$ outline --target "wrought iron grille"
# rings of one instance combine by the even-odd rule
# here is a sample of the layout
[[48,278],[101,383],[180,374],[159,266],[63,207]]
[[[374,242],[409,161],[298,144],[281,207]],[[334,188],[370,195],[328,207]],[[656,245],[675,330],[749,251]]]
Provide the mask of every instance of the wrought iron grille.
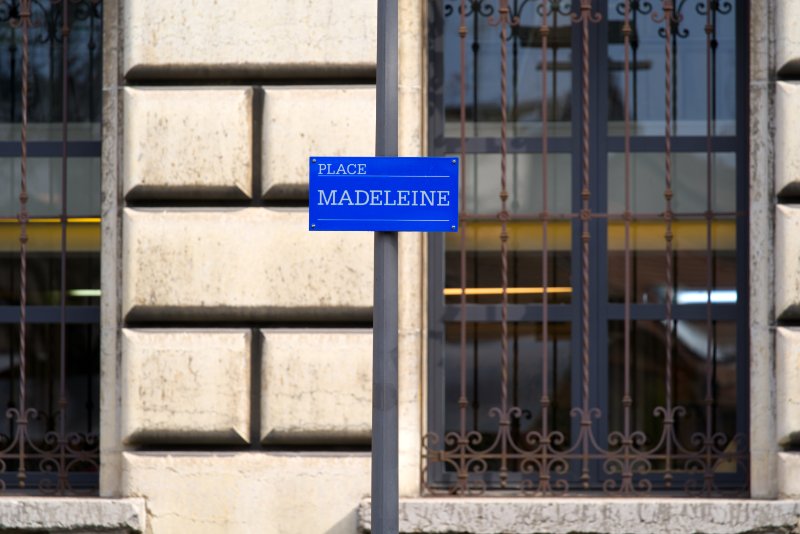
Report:
[[99,311],[101,44],[102,5],[100,0],[0,0],[0,163],[3,192],[0,196],[0,401],[6,405],[0,423],[0,489],[35,491],[46,493],[91,492],[96,487],[99,462],[96,432],[99,418]]
[[430,4],[430,152],[461,156],[461,233],[430,238],[429,432],[423,439],[423,485],[429,493],[472,495],[495,489],[527,496],[600,492],[622,495],[649,493],[718,495],[748,491],[747,192],[746,1],[704,0],[444,0]]

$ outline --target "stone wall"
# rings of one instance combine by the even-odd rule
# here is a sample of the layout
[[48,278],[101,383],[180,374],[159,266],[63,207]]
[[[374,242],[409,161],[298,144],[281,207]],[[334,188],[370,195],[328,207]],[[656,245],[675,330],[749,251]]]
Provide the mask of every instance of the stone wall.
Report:
[[797,125],[800,118],[800,42],[796,23],[800,18],[800,3],[785,0],[775,3],[775,69],[773,89],[774,93],[774,158],[775,180],[774,194],[777,204],[775,210],[775,329],[776,425],[775,439],[781,451],[777,456],[777,491],[780,498],[800,498],[800,431],[800,240],[798,232],[800,225],[800,130]]
[[777,495],[776,472],[775,410],[774,343],[774,213],[774,147],[773,143],[775,48],[774,32],[775,16],[773,3],[752,3],[750,9],[750,32],[749,127],[750,131],[749,178],[749,274],[750,408],[750,480],[751,496],[759,498],[773,498]]
[[[374,153],[377,4],[371,0],[325,1],[241,0],[225,6],[215,0],[172,0],[168,2],[105,0],[103,192],[102,439],[101,494],[106,497],[143,497],[150,532],[356,533],[358,504],[369,494],[371,402],[372,235],[367,233],[310,233],[307,228],[308,158],[312,155],[370,155]],[[403,435],[404,492],[417,494],[422,338],[421,237],[401,238],[401,384],[405,431]],[[420,155],[422,104],[421,31],[424,21],[420,2],[404,2],[402,19],[414,50],[404,56],[402,154]]]

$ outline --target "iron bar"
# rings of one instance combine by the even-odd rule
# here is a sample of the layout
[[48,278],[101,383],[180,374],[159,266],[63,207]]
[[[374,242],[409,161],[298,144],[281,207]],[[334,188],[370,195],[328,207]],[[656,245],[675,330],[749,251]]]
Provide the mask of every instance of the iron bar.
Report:
[[61,179],[61,209],[60,220],[61,232],[60,255],[60,307],[59,342],[59,395],[58,404],[59,422],[58,443],[59,447],[58,480],[57,487],[59,492],[63,493],[67,489],[66,432],[67,399],[66,394],[66,345],[67,341],[66,328],[67,265],[67,238],[68,192],[67,170],[68,154],[68,122],[69,52],[69,37],[70,31],[68,1],[61,0],[62,29],[61,100],[62,119],[61,124],[62,138]]
[[[541,22],[540,31],[542,39],[541,47],[542,77],[542,151],[541,155],[542,203],[542,289],[542,391],[540,403],[542,414],[541,436],[542,452],[542,458],[540,470],[539,491],[546,494],[552,490],[550,482],[550,469],[548,451],[551,441],[549,425],[550,407],[548,360],[549,320],[548,308],[549,300],[548,290],[549,278],[548,229],[549,215],[548,182],[548,91],[548,84],[547,73],[549,28],[548,23],[548,0],[542,0],[541,9]],[[557,15],[557,9],[552,9],[554,20]],[[554,98],[558,98],[554,89]],[[554,72],[553,79],[558,76]]]
[[27,209],[28,196],[27,189],[27,152],[28,106],[29,50],[29,31],[31,23],[31,9],[30,0],[21,0],[19,15],[19,22],[22,32],[22,39],[21,122],[21,186],[19,198],[20,206],[19,219],[20,229],[20,348],[19,389],[19,407],[16,413],[18,422],[17,427],[17,438],[19,442],[19,467],[17,475],[19,486],[24,489],[26,483],[25,450],[29,412],[27,406],[26,392],[27,388],[27,347],[26,343],[27,327],[27,244],[28,240],[27,231],[28,214]]
[[668,436],[665,441],[666,451],[666,463],[664,479],[667,488],[671,488],[673,476],[672,471],[673,428],[675,415],[684,411],[682,407],[673,410],[672,357],[673,324],[672,311],[673,292],[672,205],[672,158],[671,147],[672,125],[672,94],[673,84],[672,41],[671,36],[674,23],[679,15],[675,13],[673,0],[662,0],[663,16],[654,15],[655,22],[664,22],[665,48],[665,138],[665,188],[664,192],[665,206],[664,218],[665,226],[666,293],[665,298],[666,313],[665,326],[666,363],[665,368],[665,406],[659,410],[664,418],[664,425]]
[[508,0],[500,0],[498,12],[499,16],[497,20],[491,20],[490,24],[500,26],[500,74],[501,146],[500,193],[501,209],[498,215],[501,224],[500,239],[501,272],[502,290],[501,345],[501,405],[499,411],[494,413],[499,419],[499,436],[501,449],[503,453],[500,469],[500,487],[505,487],[507,483],[508,465],[505,455],[507,451],[507,442],[511,416],[511,410],[508,403],[508,292],[508,238],[507,225],[509,213],[507,207],[508,194],[507,189],[507,53],[507,33],[509,25],[519,23],[509,17]]
[[625,145],[624,182],[625,210],[624,215],[625,230],[624,289],[624,361],[623,395],[622,399],[623,413],[623,432],[620,443],[624,452],[621,492],[630,493],[634,492],[633,479],[633,469],[631,453],[633,452],[633,439],[631,425],[631,412],[633,401],[631,394],[631,251],[630,243],[631,209],[630,161],[631,157],[630,144],[631,133],[630,100],[629,88],[630,80],[630,55],[632,27],[630,23],[631,11],[630,0],[625,0],[624,5],[623,37],[624,43],[624,123]]
[[581,25],[582,60],[581,101],[582,132],[581,145],[582,166],[581,175],[582,186],[581,193],[582,208],[580,213],[581,227],[581,269],[582,281],[581,285],[582,319],[581,331],[582,407],[579,411],[582,442],[581,474],[580,479],[584,490],[589,488],[589,473],[590,441],[587,436],[591,433],[591,420],[589,398],[590,381],[589,376],[590,354],[590,258],[589,254],[590,244],[590,234],[589,225],[591,217],[590,199],[591,195],[590,184],[590,99],[589,82],[590,71],[589,22],[600,22],[600,15],[592,12],[592,0],[581,0],[579,13],[572,16],[573,23]]
[[[459,326],[460,339],[459,354],[459,373],[460,393],[458,401],[459,411],[459,427],[458,444],[460,449],[465,449],[467,445],[467,409],[469,405],[469,400],[467,396],[467,335],[466,302],[467,270],[466,241],[468,225],[466,220],[462,215],[460,223],[459,245],[460,249],[460,283],[462,290],[460,297],[460,306],[461,316]],[[460,182],[460,208],[463,214],[467,210],[466,197],[466,41],[467,34],[466,17],[466,0],[460,0],[459,52],[460,70],[460,159],[462,164]],[[468,473],[465,463],[466,458],[462,457],[459,467],[459,487],[460,491],[466,491],[468,486]],[[473,109],[474,118],[477,109],[477,94],[474,101],[476,105]],[[475,51],[475,63],[477,72],[477,51]],[[472,412],[477,415],[477,408]]]
[[[473,18],[473,28],[471,49],[473,58],[472,119],[472,136],[479,136],[479,87],[480,43],[479,39],[480,33],[480,16],[490,17],[494,9],[490,4],[483,4],[483,0],[471,0],[471,14]],[[473,389],[472,393],[473,429],[477,431],[478,425],[480,401],[479,389],[479,343],[477,330],[475,332],[473,347]],[[476,213],[480,209],[479,204],[478,184],[479,176],[478,157],[472,157],[472,188],[474,192],[473,209]],[[478,257],[474,254],[472,271],[477,283],[480,271]],[[460,140],[459,148],[462,152],[466,150],[465,146],[468,142],[463,135]],[[468,439],[467,433],[463,433],[460,438],[462,446],[466,446]],[[467,483],[467,471],[465,468],[461,481]],[[463,238],[466,239],[466,228]],[[467,210],[465,203],[463,211]],[[467,466],[462,463],[463,468]]]
[[[705,456],[705,466],[703,487],[705,491],[710,491],[713,487],[714,407],[714,380],[715,340],[711,297],[714,284],[713,264],[712,229],[714,216],[713,207],[714,184],[713,179],[713,154],[711,148],[714,124],[714,74],[716,65],[713,57],[715,46],[715,21],[717,2],[708,0],[705,11],[706,21],[704,29],[706,37],[706,115],[706,207],[707,211],[706,232],[706,286],[707,291],[706,316],[706,390],[703,402],[705,406],[705,435],[703,441]],[[701,4],[698,4],[698,11],[702,16]]]

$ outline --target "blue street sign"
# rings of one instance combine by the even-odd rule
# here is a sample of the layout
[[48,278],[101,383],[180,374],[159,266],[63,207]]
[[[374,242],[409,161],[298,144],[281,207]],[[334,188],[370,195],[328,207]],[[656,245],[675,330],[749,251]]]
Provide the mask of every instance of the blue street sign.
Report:
[[458,230],[458,200],[459,165],[457,158],[429,157],[311,157],[309,184],[309,230],[383,231],[453,232]]

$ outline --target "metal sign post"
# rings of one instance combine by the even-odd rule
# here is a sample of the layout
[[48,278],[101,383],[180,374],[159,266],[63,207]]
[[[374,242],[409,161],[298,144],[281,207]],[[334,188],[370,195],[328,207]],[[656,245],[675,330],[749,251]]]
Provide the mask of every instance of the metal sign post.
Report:
[[[398,534],[399,528],[398,420],[398,232],[379,232],[374,233],[374,297],[373,320],[373,370],[371,476],[371,533]],[[376,107],[376,156],[398,156],[398,0],[378,0]]]
[[398,0],[378,0],[377,114],[376,141],[376,157],[348,157],[310,156],[309,161],[309,231],[374,231],[373,388],[372,415],[372,485],[371,516],[372,532],[379,534],[399,534],[398,419],[398,231],[435,232],[458,232],[459,162],[458,158],[398,157]]

